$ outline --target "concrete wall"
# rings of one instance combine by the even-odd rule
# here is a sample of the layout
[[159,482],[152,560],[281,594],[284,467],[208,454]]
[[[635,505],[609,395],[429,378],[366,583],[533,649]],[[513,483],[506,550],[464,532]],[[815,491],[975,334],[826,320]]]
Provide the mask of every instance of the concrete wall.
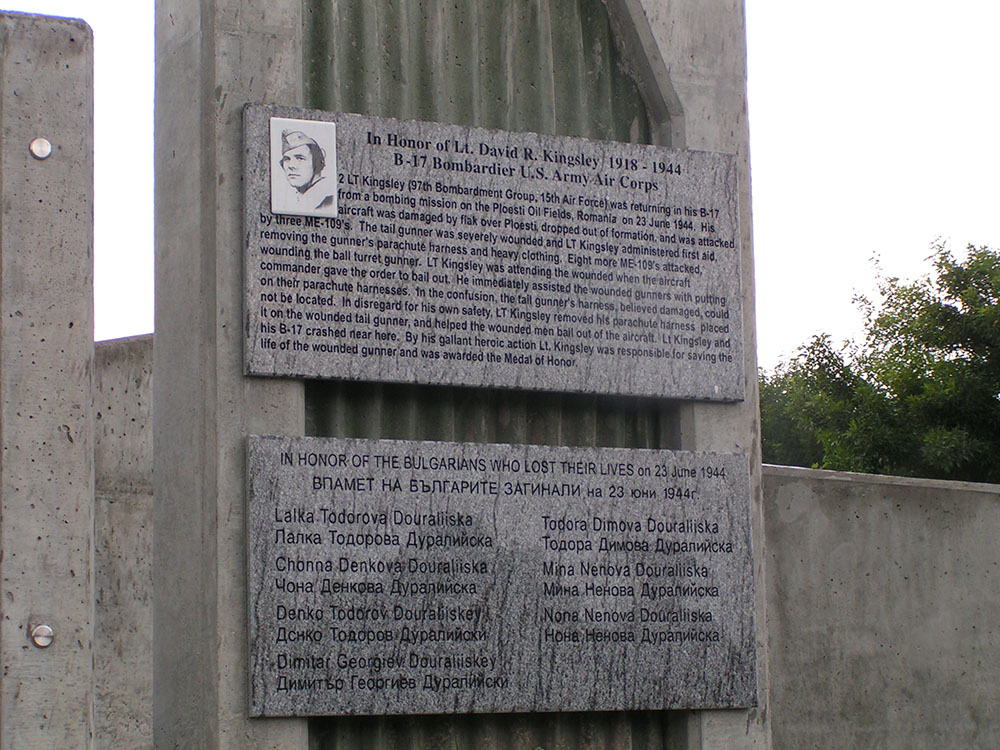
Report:
[[153,465],[152,442],[152,335],[97,343],[95,359],[95,590],[96,601],[94,648],[97,746],[103,750],[139,750],[152,747],[152,559]]
[[775,749],[903,748],[921,750],[1000,748],[1000,486],[893,478],[767,466],[764,470],[768,613],[773,741]]

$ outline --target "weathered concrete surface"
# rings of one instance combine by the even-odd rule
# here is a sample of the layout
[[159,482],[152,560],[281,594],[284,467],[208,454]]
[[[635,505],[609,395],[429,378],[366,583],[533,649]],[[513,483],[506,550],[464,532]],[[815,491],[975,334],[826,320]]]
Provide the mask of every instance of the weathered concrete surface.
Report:
[[101,750],[135,750],[152,747],[152,616],[153,612],[152,577],[153,458],[152,453],[152,335],[97,343],[95,365],[95,583],[96,611],[94,645],[96,730]]
[[825,748],[844,750],[881,747],[920,750],[1000,747],[1000,702],[997,697],[1000,651],[997,644],[1000,615],[1000,486],[858,475],[767,466],[764,471],[768,578],[768,631],[771,659],[771,712],[775,748],[801,750]]
[[[0,744],[5,748],[92,747],[94,742],[94,694],[92,674],[93,605],[93,245],[92,183],[93,167],[93,54],[91,30],[81,21],[0,13],[0,118],[3,124],[0,156],[0,462]],[[49,648],[36,648],[28,638],[33,626],[46,623],[55,631]],[[28,147],[39,136],[51,142],[51,154],[33,156]]]
[[156,6],[156,204],[155,208],[156,316],[154,379],[155,506],[154,511],[154,741],[162,748],[306,748],[307,722],[278,720],[252,722],[247,720],[244,435],[265,432],[301,435],[305,426],[301,383],[244,378],[242,362],[242,109],[245,102],[302,103],[302,3],[295,0],[160,0]]
[[152,402],[153,335],[147,335],[97,342],[95,358],[95,463],[96,485],[98,492],[119,492],[152,493],[153,475]]
[[[758,668],[758,708],[749,711],[701,712],[690,714],[686,737],[677,739],[687,748],[770,748],[768,709],[768,664],[765,616],[764,520],[759,468],[760,464],[751,199],[750,192],[749,137],[746,97],[746,38],[743,0],[615,0],[614,4],[628,11],[643,30],[638,36],[640,44],[657,49],[663,63],[651,66],[668,115],[671,147],[734,153],[737,157],[742,255],[741,268],[743,311],[745,400],[737,404],[687,404],[679,407],[679,449],[748,453],[751,457],[751,518],[753,534]],[[641,21],[646,21],[651,43]]]

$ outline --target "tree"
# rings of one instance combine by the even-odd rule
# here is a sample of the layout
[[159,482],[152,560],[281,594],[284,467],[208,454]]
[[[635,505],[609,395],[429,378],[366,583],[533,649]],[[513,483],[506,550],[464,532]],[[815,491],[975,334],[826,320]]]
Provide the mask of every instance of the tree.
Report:
[[761,411],[764,461],[842,470],[1000,483],[1000,252],[984,247],[969,247],[964,259],[957,259],[945,246],[936,246],[932,256],[933,270],[927,277],[909,283],[880,275],[878,305],[862,297],[856,300],[865,315],[866,338],[861,345],[848,343],[837,350],[827,335],[818,335],[772,373],[761,373]]

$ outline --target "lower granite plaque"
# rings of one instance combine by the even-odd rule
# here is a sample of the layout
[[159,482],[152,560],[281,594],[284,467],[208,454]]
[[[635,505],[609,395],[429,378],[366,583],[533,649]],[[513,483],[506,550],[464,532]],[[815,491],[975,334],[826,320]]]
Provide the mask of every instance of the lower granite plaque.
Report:
[[271,716],[730,708],[754,706],[756,690],[748,463],[745,455],[646,450],[251,436],[248,443],[248,530],[250,714]]
[[730,155],[254,104],[245,110],[245,361],[248,374],[531,389],[731,401],[743,399],[744,375],[736,157]]

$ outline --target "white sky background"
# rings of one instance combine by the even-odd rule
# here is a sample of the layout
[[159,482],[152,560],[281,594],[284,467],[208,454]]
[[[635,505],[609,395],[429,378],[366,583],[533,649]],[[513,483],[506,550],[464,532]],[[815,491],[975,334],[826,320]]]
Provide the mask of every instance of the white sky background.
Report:
[[930,245],[939,237],[957,252],[970,243],[1000,249],[1000,63],[996,53],[1000,30],[1000,3],[986,0],[843,0],[830,4],[797,0],[747,0],[750,128],[757,299],[758,356],[761,366],[769,369],[817,332],[829,332],[836,341],[860,337],[862,319],[850,302],[855,292],[870,293],[876,288],[871,257],[877,254],[886,274],[912,279],[929,272]]
[[[746,0],[759,364],[769,369],[818,332],[829,332],[836,341],[860,335],[860,318],[851,302],[854,293],[874,290],[872,256],[877,254],[888,274],[910,279],[929,271],[930,246],[939,236],[957,251],[969,243],[1000,248],[1000,66],[995,51],[1000,32],[1000,3],[979,0],[844,0],[825,4],[796,0]],[[104,0],[0,0],[4,9],[85,18],[95,32],[95,214],[96,338],[105,339],[151,332],[153,326],[152,169],[153,3],[149,0],[121,3]]]

